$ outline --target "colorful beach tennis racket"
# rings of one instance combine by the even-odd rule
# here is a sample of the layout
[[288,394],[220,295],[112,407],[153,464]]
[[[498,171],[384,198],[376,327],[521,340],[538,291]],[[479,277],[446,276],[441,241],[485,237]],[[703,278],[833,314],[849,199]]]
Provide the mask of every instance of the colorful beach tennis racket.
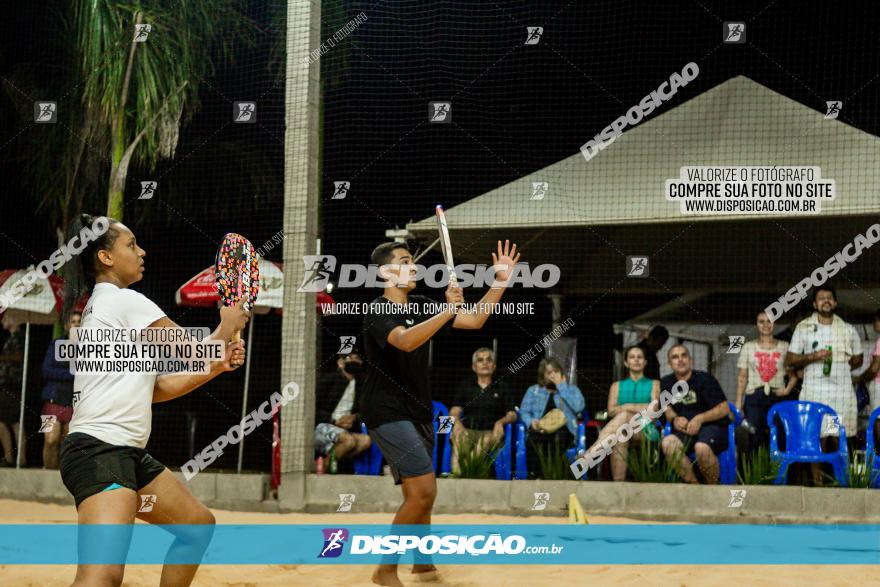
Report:
[[449,278],[449,283],[454,287],[458,287],[457,276],[454,269],[454,263],[447,223],[442,205],[436,205],[436,214],[438,227],[439,239],[440,244],[444,260],[448,270]]
[[[215,270],[215,276],[218,294],[222,303],[226,306],[233,306],[244,300],[244,309],[250,311],[255,303],[259,289],[259,276],[258,259],[253,245],[244,237],[236,233],[228,233],[224,237],[217,252]],[[240,341],[240,331],[236,331],[233,336],[233,341]]]

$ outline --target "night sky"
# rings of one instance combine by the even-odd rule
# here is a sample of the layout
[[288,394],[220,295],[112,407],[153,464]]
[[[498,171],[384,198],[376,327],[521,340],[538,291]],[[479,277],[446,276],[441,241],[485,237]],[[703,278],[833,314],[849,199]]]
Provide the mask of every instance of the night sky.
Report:
[[[842,121],[873,135],[880,135],[880,51],[875,14],[830,3],[772,2],[494,2],[409,0],[396,2],[344,2],[342,23],[363,11],[369,19],[322,58],[324,116],[321,227],[323,252],[336,255],[339,263],[365,263],[387,229],[429,216],[437,202],[452,206],[576,153],[580,146],[689,61],[698,62],[701,75],[651,116],[655,116],[737,75],[746,76],[799,103],[824,113],[825,101],[845,97]],[[276,1],[249,2],[248,11],[260,27],[254,47],[239,47],[235,58],[200,83],[201,106],[183,130],[176,158],[153,171],[134,167],[129,174],[125,218],[148,253],[146,278],[137,287],[184,325],[213,323],[215,313],[174,307],[174,289],[211,262],[222,234],[233,230],[246,234],[257,247],[281,229],[284,119],[284,84],[271,64],[272,49],[284,29]],[[25,62],[38,78],[58,75],[59,47],[45,21],[57,18],[53,10],[16,5],[4,13],[0,43],[0,74],[6,90],[0,99],[0,268],[21,267],[48,257],[55,246],[54,231],[45,212],[37,210],[20,172],[23,141],[41,142],[41,132],[69,132],[23,122],[14,109],[34,101],[8,87]],[[588,306],[571,334],[579,339],[580,384],[592,409],[604,405],[615,342],[610,326],[671,298],[673,293],[566,300],[562,314],[579,304]],[[514,290],[508,298],[535,301],[539,313],[513,321],[495,319],[477,335],[459,335],[435,346],[435,396],[447,398],[455,381],[468,372],[470,352],[497,337],[500,342],[499,366],[507,365],[550,329],[549,300]],[[257,317],[254,393],[267,396],[278,385],[280,317]],[[218,385],[219,408],[199,424],[199,439],[212,437],[215,417],[222,425],[239,410],[241,372]],[[358,319],[325,319],[319,361],[325,361],[334,351],[335,337],[360,329]],[[231,100],[258,100],[258,125],[229,125]],[[722,45],[722,21],[746,21],[747,42],[741,45]],[[428,101],[451,101],[452,124],[428,124]],[[162,177],[156,199],[138,202],[134,189],[143,180]],[[334,180],[351,181],[351,192],[345,200],[331,200]],[[186,398],[174,410],[205,412],[205,398]],[[367,301],[377,291],[334,293],[341,301]],[[247,452],[251,468],[268,468],[267,451]],[[534,46],[524,44],[527,26],[543,26],[542,40]],[[524,389],[535,376],[530,367],[510,379]],[[37,329],[34,343],[40,356],[48,341],[48,329]],[[164,446],[170,463],[184,455],[179,446]],[[320,38],[331,38],[340,21],[326,22]],[[254,188],[240,178],[256,173],[262,181]],[[578,242],[558,254],[578,258]],[[68,3],[57,1],[44,4],[60,10]],[[268,258],[281,261],[279,247]],[[89,195],[95,207],[102,195]]]

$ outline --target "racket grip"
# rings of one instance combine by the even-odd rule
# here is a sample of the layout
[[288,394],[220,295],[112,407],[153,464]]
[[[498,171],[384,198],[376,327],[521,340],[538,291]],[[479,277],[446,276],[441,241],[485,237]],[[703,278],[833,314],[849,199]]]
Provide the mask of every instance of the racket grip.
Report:
[[231,341],[234,342],[239,342],[241,339],[241,331],[237,330],[233,333]]

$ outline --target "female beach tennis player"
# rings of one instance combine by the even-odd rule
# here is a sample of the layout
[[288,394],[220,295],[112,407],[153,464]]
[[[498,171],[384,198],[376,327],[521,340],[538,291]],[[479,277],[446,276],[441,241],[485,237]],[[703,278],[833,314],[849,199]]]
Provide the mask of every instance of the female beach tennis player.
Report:
[[[113,562],[124,560],[130,541],[130,529],[135,517],[153,524],[186,525],[165,527],[176,536],[165,559],[160,586],[190,586],[199,564],[169,564],[169,561],[199,561],[213,532],[214,517],[169,470],[145,451],[151,428],[151,404],[181,397],[226,371],[232,371],[244,362],[243,342],[228,343],[224,360],[212,363],[209,374],[162,374],[134,372],[76,373],[74,381],[74,414],[60,452],[60,470],[63,482],[75,499],[80,527],[79,556],[83,561],[84,535],[95,529],[94,524],[114,524],[124,532],[112,534],[111,544],[100,544],[102,555],[113,549],[120,554]],[[143,278],[145,252],[137,243],[134,235],[124,224],[108,218],[109,229],[92,240],[71,263],[65,274],[64,313],[65,317],[82,294],[91,289],[91,296],[83,312],[82,328],[179,328],[153,301],[128,287]],[[73,586],[121,585],[125,564],[80,564]],[[220,325],[210,338],[227,342],[236,330],[242,330],[250,315],[240,305],[220,308]],[[75,219],[70,231],[84,242],[83,230],[95,226],[96,217],[83,214]],[[139,513],[140,495],[151,495],[152,510]]]

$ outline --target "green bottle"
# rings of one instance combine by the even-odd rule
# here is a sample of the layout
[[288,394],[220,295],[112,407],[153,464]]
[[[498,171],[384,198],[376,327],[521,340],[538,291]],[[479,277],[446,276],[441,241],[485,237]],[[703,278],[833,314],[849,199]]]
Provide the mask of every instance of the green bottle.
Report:
[[332,447],[329,456],[329,474],[337,474],[338,469],[336,456],[335,453],[335,447]]
[[[830,353],[829,356],[825,358],[823,366],[823,372],[822,370],[824,376],[830,376],[832,369],[833,358]],[[832,349],[832,345],[827,345],[826,349],[831,353]]]

